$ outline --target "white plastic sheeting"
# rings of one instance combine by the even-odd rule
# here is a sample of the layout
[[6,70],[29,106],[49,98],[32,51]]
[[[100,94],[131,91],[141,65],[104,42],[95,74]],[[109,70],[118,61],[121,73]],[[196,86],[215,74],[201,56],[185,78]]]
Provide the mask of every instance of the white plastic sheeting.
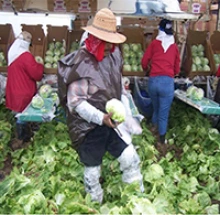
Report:
[[122,16],[138,17],[139,16],[149,16],[147,17],[153,16],[166,18],[174,20],[197,20],[199,16],[194,14],[188,13],[181,11],[180,6],[178,0],[98,0],[98,9],[100,9],[104,7],[109,7],[114,13],[119,14]]
[[64,26],[64,25],[68,26],[69,29],[71,29],[71,21],[75,19],[75,15],[73,14],[48,14],[48,15],[41,13],[18,13],[18,15],[13,14],[15,13],[9,12],[0,12],[0,24],[6,24],[8,23],[12,25],[16,37],[20,34],[21,30],[21,24],[32,25],[36,25],[40,24],[43,25],[43,28],[46,36],[47,32],[47,28],[46,25],[60,26]]

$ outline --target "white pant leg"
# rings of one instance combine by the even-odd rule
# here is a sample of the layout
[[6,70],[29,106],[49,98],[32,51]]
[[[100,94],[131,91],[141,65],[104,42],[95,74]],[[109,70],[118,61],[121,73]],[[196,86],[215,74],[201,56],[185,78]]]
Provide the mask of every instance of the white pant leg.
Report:
[[101,173],[101,168],[100,166],[88,167],[85,166],[84,173],[84,181],[85,189],[87,193],[90,193],[92,201],[98,201],[96,202],[102,203],[103,197],[103,189],[101,187],[101,183],[100,185],[99,180]]
[[140,188],[143,193],[144,189],[143,182],[143,177],[141,173],[139,163],[140,165],[140,159],[133,145],[134,144],[129,144],[128,147],[127,146],[119,157],[118,160],[120,164],[120,169],[123,173],[122,174],[122,181],[126,183],[132,183],[136,181],[139,181],[140,183]]

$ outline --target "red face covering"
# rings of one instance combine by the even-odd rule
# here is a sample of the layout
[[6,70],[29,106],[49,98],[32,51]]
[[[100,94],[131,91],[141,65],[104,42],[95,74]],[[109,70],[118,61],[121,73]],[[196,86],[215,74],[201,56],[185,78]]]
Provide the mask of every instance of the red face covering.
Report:
[[[88,51],[89,52],[95,56],[95,57],[98,61],[102,61],[104,57],[105,48],[106,42],[97,38],[94,36],[90,34],[89,35],[85,42],[86,48]],[[115,46],[114,43],[110,52],[112,53],[114,50]]]

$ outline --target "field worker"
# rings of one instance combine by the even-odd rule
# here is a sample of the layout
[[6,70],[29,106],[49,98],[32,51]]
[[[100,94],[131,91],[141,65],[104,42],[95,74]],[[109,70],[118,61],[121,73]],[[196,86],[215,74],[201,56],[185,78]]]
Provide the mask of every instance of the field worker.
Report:
[[76,150],[82,163],[84,164],[84,183],[86,192],[90,194],[93,201],[97,201],[101,203],[103,199],[103,190],[99,181],[101,174],[101,167],[103,156],[107,151],[119,161],[122,174],[122,180],[127,183],[138,182],[143,192],[142,176],[139,165],[140,161],[139,157],[134,147],[131,143],[127,144],[118,134],[116,130],[116,126],[111,119],[112,114],[108,114],[105,110],[105,106],[108,101],[113,98],[120,100],[122,95],[122,75],[121,75],[123,64],[122,57],[119,49],[118,44],[125,42],[126,38],[124,35],[117,33],[116,28],[116,18],[110,9],[104,8],[97,12],[93,20],[92,25],[82,28],[89,33],[88,37],[85,42],[85,45],[80,48],[76,54],[72,53],[60,61],[58,65],[58,90],[60,98],[62,104],[65,97],[65,91],[62,84],[61,76],[63,76],[65,84],[67,86],[67,97],[65,106],[67,106],[67,123],[72,144]]
[[[37,87],[36,82],[41,80],[43,75],[44,67],[42,63],[36,62],[35,57],[30,53],[29,48],[32,40],[32,36],[29,32],[23,31],[16,39],[11,46],[8,52],[8,61],[6,91],[6,107],[11,110],[12,110],[13,114],[21,113],[27,106],[31,102],[32,98],[37,92]],[[31,132],[30,127],[28,123],[17,119],[16,122],[16,134],[17,138],[12,141],[11,144],[12,148],[15,149],[21,147],[24,142],[28,142],[31,137]]]
[[159,136],[158,146],[164,148],[164,143],[166,143],[165,137],[167,130],[168,119],[171,106],[174,96],[174,77],[179,73],[180,69],[180,56],[177,45],[173,35],[172,22],[166,19],[162,19],[159,24],[159,28],[157,37],[150,44],[147,48],[143,56],[142,61],[142,67],[145,71],[150,66],[149,80],[148,85],[148,92],[150,97],[152,101],[153,107],[152,126],[151,130]]

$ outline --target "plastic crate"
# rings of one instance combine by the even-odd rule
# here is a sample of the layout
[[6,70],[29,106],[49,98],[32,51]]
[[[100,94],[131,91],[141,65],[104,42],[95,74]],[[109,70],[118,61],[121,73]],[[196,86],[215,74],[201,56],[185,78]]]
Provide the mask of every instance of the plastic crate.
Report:
[[140,113],[147,118],[149,118],[152,116],[153,112],[153,107],[152,102],[149,96],[147,89],[148,83],[148,79],[139,78],[135,77],[134,80],[134,85],[133,96],[135,104],[137,107]]

